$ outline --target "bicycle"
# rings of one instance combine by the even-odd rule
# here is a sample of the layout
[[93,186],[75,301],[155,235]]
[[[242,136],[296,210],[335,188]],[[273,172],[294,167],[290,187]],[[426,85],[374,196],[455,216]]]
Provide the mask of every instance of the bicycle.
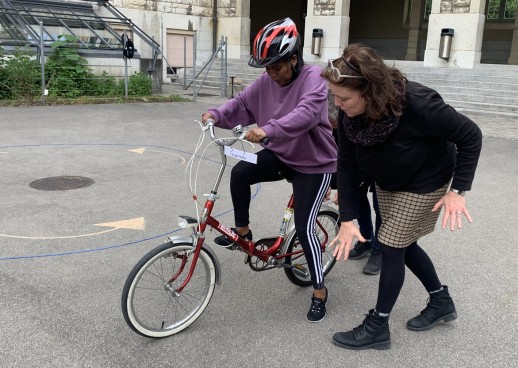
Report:
[[[179,215],[179,227],[192,230],[191,236],[172,236],[163,244],[149,251],[133,268],[124,284],[121,301],[122,310],[125,321],[134,332],[146,337],[159,338],[173,335],[187,328],[201,315],[210,302],[216,284],[220,284],[220,264],[214,251],[205,244],[205,231],[208,227],[232,239],[234,243],[227,249],[245,252],[245,262],[253,271],[263,271],[276,268],[283,268],[288,280],[296,285],[305,287],[311,285],[310,275],[305,266],[307,262],[292,223],[294,199],[292,193],[286,208],[277,237],[264,238],[254,242],[243,239],[211,216],[216,200],[220,197],[216,194],[226,166],[225,146],[231,146],[238,141],[245,142],[246,128],[239,126],[232,130],[232,137],[224,138],[216,138],[213,122],[204,126],[198,122],[202,128],[202,135],[190,162],[192,167],[194,158],[204,139],[205,131],[209,130],[212,142],[219,147],[221,158],[221,165],[213,187],[205,202],[202,215],[197,219],[189,216]],[[323,205],[318,213],[316,231],[322,245],[322,258],[324,276],[328,274],[333,267],[336,260],[326,248],[339,231],[338,211],[332,207]],[[193,197],[197,201],[195,193]]]

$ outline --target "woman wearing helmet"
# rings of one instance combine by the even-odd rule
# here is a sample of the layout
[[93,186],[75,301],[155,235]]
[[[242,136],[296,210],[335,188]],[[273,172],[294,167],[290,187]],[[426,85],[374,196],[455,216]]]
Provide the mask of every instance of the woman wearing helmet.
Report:
[[[293,21],[287,18],[270,23],[260,30],[255,39],[249,65],[253,67],[264,67],[266,72],[234,98],[218,108],[212,108],[202,115],[202,122],[212,119],[218,127],[230,129],[239,124],[244,125],[258,124],[256,128],[249,129],[246,137],[249,141],[262,144],[263,149],[257,153],[257,164],[240,161],[232,170],[230,182],[231,195],[234,207],[235,227],[233,231],[245,238],[252,240],[252,234],[249,228],[249,211],[251,196],[250,186],[257,183],[282,180],[287,177],[292,183],[295,200],[294,220],[297,233],[306,255],[314,289],[307,320],[317,322],[323,319],[326,313],[327,289],[324,284],[320,243],[316,236],[315,227],[316,216],[329,186],[331,176],[336,170],[337,149],[328,118],[327,101],[327,87],[321,76],[321,68],[304,64],[300,51],[300,37]],[[231,246],[233,241],[221,235],[213,241],[220,246]],[[265,136],[269,138],[268,145],[260,143]]]

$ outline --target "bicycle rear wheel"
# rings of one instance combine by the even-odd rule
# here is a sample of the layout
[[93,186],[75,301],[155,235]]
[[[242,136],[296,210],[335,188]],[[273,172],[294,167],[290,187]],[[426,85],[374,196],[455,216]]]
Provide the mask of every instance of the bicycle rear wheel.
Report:
[[[322,264],[324,276],[328,274],[335,264],[336,260],[331,251],[327,251],[328,246],[338,233],[339,229],[338,213],[327,210],[322,210],[317,214],[316,233],[322,247]],[[301,272],[294,271],[294,268],[302,269],[307,271],[307,261],[304,252],[296,255],[285,257],[285,263],[293,267],[290,268],[284,268],[285,274],[290,281],[296,285],[305,287],[312,285],[311,278],[308,271],[306,276]],[[302,249],[302,246],[296,234],[291,240],[287,248],[286,253],[292,253]]]
[[148,337],[159,338],[173,335],[183,330],[193,323],[200,316],[207,306],[213,294],[216,281],[216,270],[215,263],[210,253],[202,248],[191,279],[180,294],[175,291],[187,277],[193,256],[195,247],[190,243],[181,243],[175,244],[168,242],[152,250],[139,261],[130,273],[125,283],[122,294],[121,305],[124,318],[129,327],[138,334]]

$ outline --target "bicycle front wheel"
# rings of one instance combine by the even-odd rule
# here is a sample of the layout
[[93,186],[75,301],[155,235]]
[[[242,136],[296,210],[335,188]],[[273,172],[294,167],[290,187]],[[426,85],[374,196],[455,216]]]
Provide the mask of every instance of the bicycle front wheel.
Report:
[[[328,274],[333,267],[336,261],[336,257],[333,257],[332,252],[327,249],[332,240],[337,236],[339,229],[338,213],[327,210],[322,210],[317,214],[316,225],[316,234],[320,242],[322,251],[322,264],[324,276]],[[285,263],[292,267],[284,269],[286,275],[289,280],[296,285],[305,287],[312,285],[311,278],[308,272],[304,273],[296,270],[299,269],[306,270],[307,261],[304,253],[299,253],[285,258]],[[302,246],[296,234],[291,240],[286,252],[287,254],[303,250]]]
[[191,279],[181,293],[175,291],[184,282],[190,269],[195,247],[189,243],[181,243],[175,244],[168,242],[152,250],[138,262],[128,276],[123,289],[121,303],[124,319],[133,331],[146,337],[159,338],[173,335],[185,329],[195,321],[202,313],[209,303],[214,291],[216,280],[216,269],[214,260],[209,252],[202,248]]

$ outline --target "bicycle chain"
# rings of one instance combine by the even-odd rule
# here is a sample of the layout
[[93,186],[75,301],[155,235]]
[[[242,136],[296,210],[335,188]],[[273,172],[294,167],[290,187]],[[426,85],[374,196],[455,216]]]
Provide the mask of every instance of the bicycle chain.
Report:
[[[277,267],[274,265],[269,265],[265,262],[255,256],[248,256],[247,262],[252,270],[257,271],[263,271],[271,269]],[[255,249],[258,251],[264,251],[270,248],[275,242],[277,238],[268,238],[266,239],[261,239],[255,243]]]

